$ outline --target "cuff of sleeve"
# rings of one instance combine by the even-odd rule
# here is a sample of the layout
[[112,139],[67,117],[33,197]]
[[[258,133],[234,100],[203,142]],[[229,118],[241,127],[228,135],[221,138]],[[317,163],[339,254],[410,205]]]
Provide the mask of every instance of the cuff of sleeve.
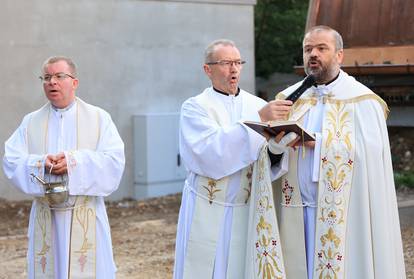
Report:
[[272,139],[269,140],[268,144],[268,148],[271,153],[277,155],[284,153],[287,149],[285,145],[280,144],[275,141],[273,137]]
[[81,180],[82,175],[78,166],[78,162],[79,160],[77,157],[76,151],[64,151],[65,155],[67,164],[68,176],[68,187],[70,195],[77,195],[82,194],[83,191],[82,186]]
[[[27,163],[31,170],[30,174],[32,174],[38,177],[43,179],[45,175],[45,161],[46,155],[33,155],[33,154],[29,156],[28,161]],[[39,195],[43,195],[44,191],[44,189],[43,185],[38,182],[35,178],[30,176],[31,181],[37,189],[38,190],[34,190],[32,194]]]

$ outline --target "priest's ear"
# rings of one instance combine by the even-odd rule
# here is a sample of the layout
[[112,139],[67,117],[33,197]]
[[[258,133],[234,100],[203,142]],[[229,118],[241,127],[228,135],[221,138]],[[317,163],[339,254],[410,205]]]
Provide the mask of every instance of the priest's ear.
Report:
[[75,91],[77,89],[79,82],[79,80],[77,78],[73,78],[75,79],[72,79],[72,89]]
[[205,65],[204,63],[203,68],[207,76],[211,79],[212,71],[210,66],[206,64]]
[[343,49],[341,49],[337,51],[336,52],[335,56],[336,55],[337,62],[339,65],[342,64],[344,56],[344,52]]

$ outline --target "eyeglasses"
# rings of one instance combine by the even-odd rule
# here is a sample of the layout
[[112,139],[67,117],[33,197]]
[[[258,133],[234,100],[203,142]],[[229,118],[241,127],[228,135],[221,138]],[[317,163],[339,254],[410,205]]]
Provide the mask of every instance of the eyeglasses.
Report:
[[58,81],[62,81],[66,79],[66,78],[70,78],[75,79],[75,77],[69,74],[63,73],[64,72],[61,72],[50,75],[51,74],[46,74],[43,76],[39,76],[39,78],[43,83],[50,82],[54,76]]
[[205,64],[210,65],[218,65],[228,67],[234,66],[233,65],[237,67],[241,67],[242,65],[246,63],[246,61],[240,60],[219,60],[221,61],[212,62],[208,62]]

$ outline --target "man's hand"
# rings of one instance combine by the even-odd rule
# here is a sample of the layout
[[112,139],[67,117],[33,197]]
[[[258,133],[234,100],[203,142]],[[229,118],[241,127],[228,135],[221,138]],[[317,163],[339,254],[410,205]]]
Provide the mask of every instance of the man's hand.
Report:
[[287,119],[291,109],[292,103],[293,105],[292,101],[286,100],[273,100],[266,104],[263,108],[259,110],[259,114],[262,122],[266,122],[274,120],[285,120]]
[[50,172],[51,174],[58,175],[62,175],[67,173],[67,165],[66,158],[63,152],[61,152],[55,155],[47,155],[45,162],[45,170],[48,174]]
[[[305,141],[304,144],[304,146],[310,148],[314,148],[315,146],[315,141]],[[297,147],[298,146],[302,146],[302,141],[298,140],[293,146]]]
[[[282,139],[285,134],[285,132],[284,131],[280,131],[282,132],[278,132],[280,133],[276,135],[273,139],[276,143],[279,143],[281,139]],[[268,132],[264,130],[263,133],[263,135],[266,139],[268,141],[272,139],[272,137]]]

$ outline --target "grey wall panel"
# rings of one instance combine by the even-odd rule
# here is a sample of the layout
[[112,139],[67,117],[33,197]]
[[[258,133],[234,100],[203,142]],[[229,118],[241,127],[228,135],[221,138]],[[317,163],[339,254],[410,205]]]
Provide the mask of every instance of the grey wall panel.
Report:
[[[110,113],[125,143],[126,151],[126,170],[119,189],[109,198],[116,199],[134,196],[133,131],[133,114],[178,112],[184,100],[201,92],[210,83],[202,71],[203,52],[206,45],[214,39],[227,38],[234,40],[239,47],[244,59],[248,61],[243,70],[241,87],[254,93],[254,54],[253,5],[245,5],[226,3],[217,4],[200,1],[185,2],[163,1],[83,0],[66,1],[60,0],[29,1],[21,0],[4,0],[0,12],[0,59],[3,63],[0,69],[1,119],[5,120],[0,127],[0,143],[4,142],[16,128],[25,114],[38,108],[45,103],[41,85],[38,79],[41,64],[48,56],[62,54],[73,58],[78,63],[80,84],[77,94],[86,101],[102,107]],[[0,172],[0,197],[11,199],[23,199]],[[0,156],[4,152],[2,147]]]

